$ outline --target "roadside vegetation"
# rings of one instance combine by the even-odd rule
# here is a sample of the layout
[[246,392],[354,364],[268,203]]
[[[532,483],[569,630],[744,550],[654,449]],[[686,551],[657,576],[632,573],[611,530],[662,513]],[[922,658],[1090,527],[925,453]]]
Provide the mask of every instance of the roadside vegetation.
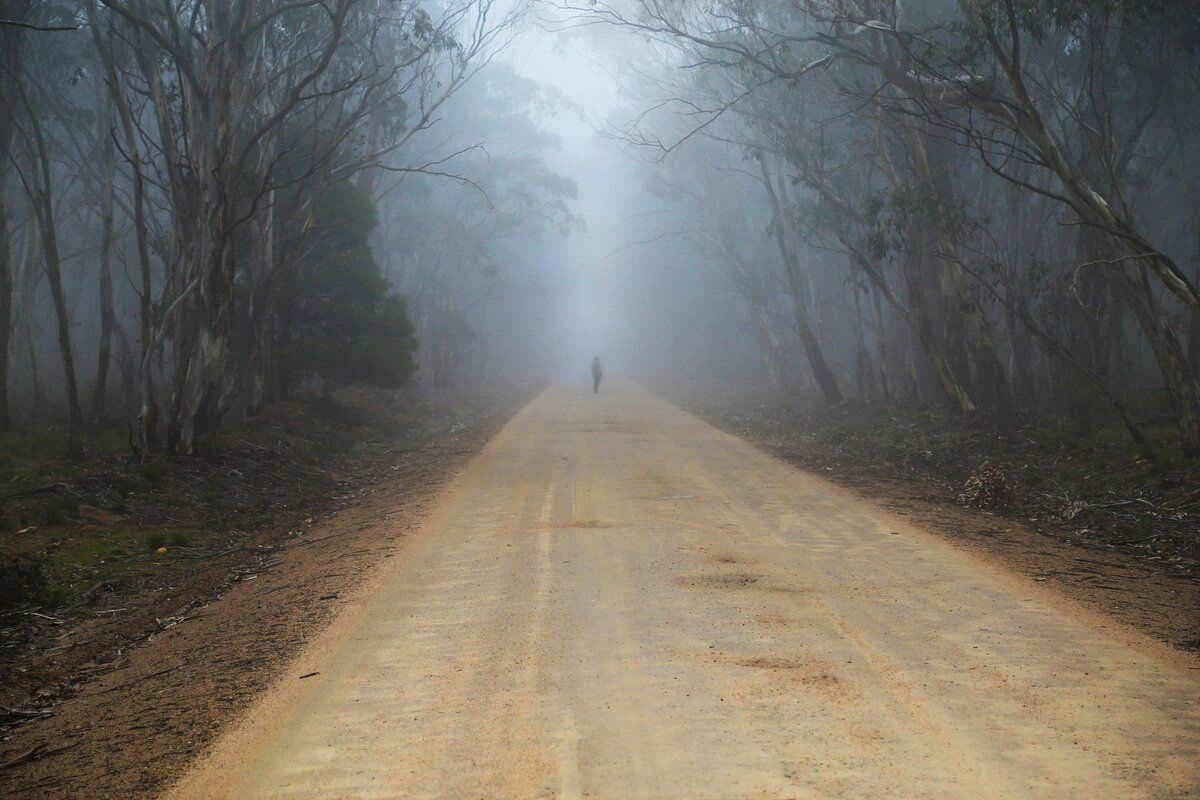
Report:
[[[525,5],[499,8],[490,0],[456,0],[443,4],[358,0],[313,3],[229,0],[148,4],[139,0],[13,1],[0,14],[0,432],[58,431],[61,449],[73,460],[122,450],[154,459],[161,453],[219,458],[224,425],[306,393],[330,394],[347,385],[400,389],[420,374],[425,385],[443,391],[524,354],[541,332],[525,323],[542,305],[543,264],[529,258],[528,249],[561,239],[579,223],[569,205],[575,185],[546,165],[558,142],[543,125],[567,106],[554,91],[521,77],[495,59],[514,35]],[[36,447],[27,435],[11,447]]]
[[[636,303],[662,320],[663,347],[646,347],[644,374],[717,377],[729,386],[771,385],[800,403],[814,397],[831,407],[850,400],[897,408],[947,409],[984,419],[1071,418],[1080,437],[1094,428],[1119,435],[1144,459],[1200,458],[1200,248],[1195,221],[1200,202],[1200,81],[1200,24],[1193,3],[942,1],[898,4],[881,2],[659,4],[637,0],[625,6],[565,3],[577,17],[608,31],[653,41],[623,75],[627,111],[610,133],[646,161],[645,183],[663,209],[634,223],[629,240],[647,242]],[[1174,442],[1162,440],[1163,423],[1174,426]]]

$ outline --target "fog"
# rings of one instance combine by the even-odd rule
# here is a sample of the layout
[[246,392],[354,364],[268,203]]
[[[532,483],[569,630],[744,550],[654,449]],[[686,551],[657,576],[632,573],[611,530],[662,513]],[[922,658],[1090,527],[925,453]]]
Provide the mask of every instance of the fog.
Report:
[[[585,226],[551,248],[552,321],[543,353],[547,370],[564,381],[585,382],[592,356],[600,355],[608,374],[677,378],[706,361],[711,370],[714,342],[706,340],[728,288],[705,262],[676,207],[653,191],[662,153],[634,146],[618,133],[640,110],[641,97],[630,97],[629,74],[621,71],[644,45],[612,31],[571,27],[560,10],[545,10],[529,24],[512,53],[510,62],[517,74],[556,89],[570,103],[570,110],[544,122],[545,129],[559,139],[559,148],[547,158],[553,169],[571,180],[578,188],[575,206]],[[734,326],[734,339],[745,338],[736,308],[723,322]]]
[[[204,453],[225,418],[259,413],[272,403],[357,386],[463,392],[482,382],[585,381],[590,359],[661,390],[771,392],[804,404],[866,403],[1001,414],[1050,413],[1102,419],[1139,447],[1144,425],[1172,419],[1183,453],[1200,453],[1200,247],[1199,56],[1196,15],[1187,4],[1063,4],[1046,14],[932,1],[907,14],[892,4],[797,4],[497,3],[480,0],[412,4],[354,0],[294,9],[269,0],[167,3],[161,12],[120,0],[6,4],[3,45],[0,279],[1,425],[67,424],[74,452],[102,427],[136,425],[140,447]],[[203,42],[226,42],[217,61]]]
[[622,106],[618,83],[606,67],[607,58],[588,35],[567,30],[552,33],[532,19],[511,55],[513,68],[522,76],[555,88],[570,102],[570,109],[543,124],[559,140],[560,146],[548,159],[553,169],[570,179],[579,188],[575,205],[586,225],[554,249],[555,311],[545,354],[548,368],[565,379],[585,381],[592,357],[600,354],[611,372],[629,371],[646,323],[630,305],[631,264],[637,254],[628,249],[636,212],[646,201],[639,176],[641,166],[602,134]]

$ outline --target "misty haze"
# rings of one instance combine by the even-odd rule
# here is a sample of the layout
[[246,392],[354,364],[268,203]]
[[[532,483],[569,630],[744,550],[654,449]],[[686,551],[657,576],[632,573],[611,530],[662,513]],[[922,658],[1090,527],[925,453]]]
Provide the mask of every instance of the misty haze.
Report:
[[1200,9],[1194,0],[922,0],[0,0],[0,796],[7,798],[292,798],[704,800],[865,798],[1182,798],[1200,795]]

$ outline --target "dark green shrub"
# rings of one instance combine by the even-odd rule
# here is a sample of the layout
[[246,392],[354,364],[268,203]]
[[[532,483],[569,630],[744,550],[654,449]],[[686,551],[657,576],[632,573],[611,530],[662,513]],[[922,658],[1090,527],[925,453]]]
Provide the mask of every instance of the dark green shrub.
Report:
[[416,370],[414,329],[402,297],[391,293],[386,277],[370,249],[369,236],[378,223],[374,202],[366,191],[348,180],[332,186],[319,210],[320,222],[308,256],[302,261],[282,306],[281,323],[288,336],[277,350],[287,373],[318,378],[327,390],[353,384],[395,389],[405,384]]

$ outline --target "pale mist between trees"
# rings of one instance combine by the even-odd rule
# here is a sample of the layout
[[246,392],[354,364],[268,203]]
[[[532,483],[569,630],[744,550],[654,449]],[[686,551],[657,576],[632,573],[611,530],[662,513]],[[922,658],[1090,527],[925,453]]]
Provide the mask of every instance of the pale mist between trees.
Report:
[[0,5],[0,429],[58,425],[69,453],[80,456],[104,427],[129,428],[134,449],[210,454],[223,423],[295,396],[355,385],[452,390],[487,381],[587,381],[592,356],[601,355],[606,373],[663,383],[768,388],[805,402],[937,407],[1001,418],[1029,413],[1094,416],[1120,431],[1132,449],[1151,451],[1144,429],[1169,424],[1177,454],[1200,456],[1200,7],[1193,0],[1036,2],[1006,0],[563,2],[356,0],[8,0]]

